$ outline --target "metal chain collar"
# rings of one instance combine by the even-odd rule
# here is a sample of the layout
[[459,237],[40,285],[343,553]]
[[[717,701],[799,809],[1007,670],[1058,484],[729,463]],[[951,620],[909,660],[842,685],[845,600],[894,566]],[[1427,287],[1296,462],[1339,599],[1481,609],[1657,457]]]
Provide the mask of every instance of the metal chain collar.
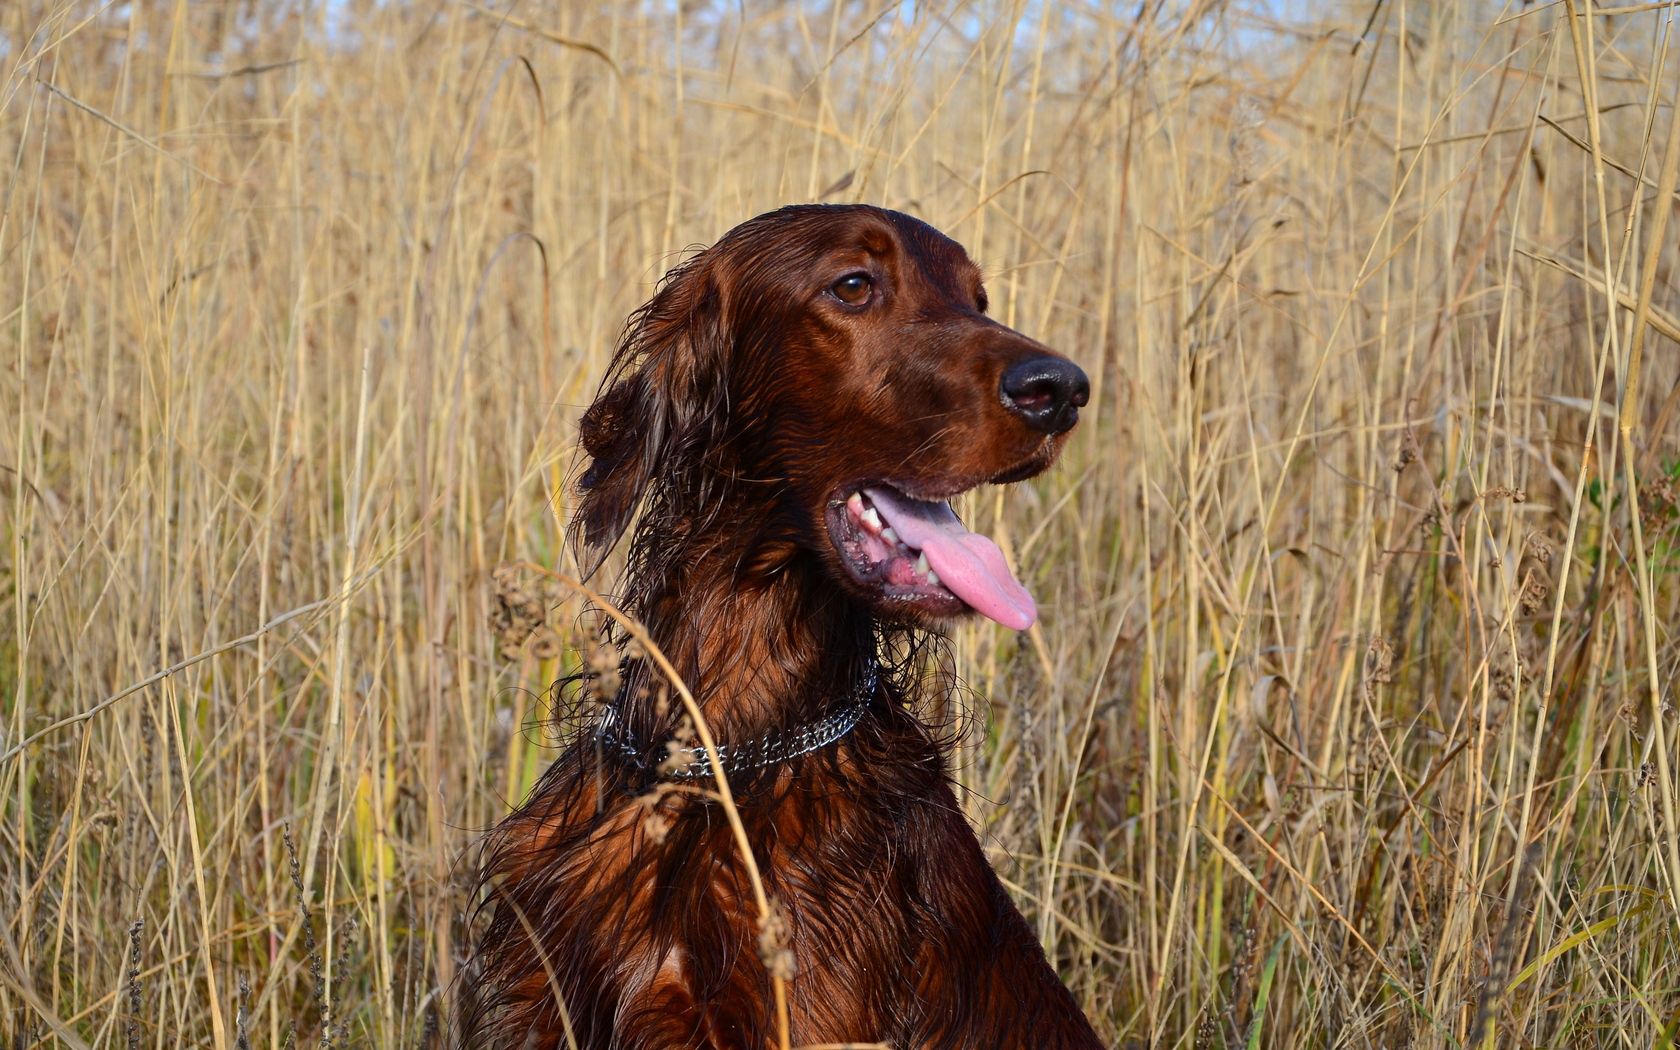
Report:
[[[858,724],[877,688],[878,670],[873,659],[847,704],[818,720],[788,729],[777,729],[746,743],[716,745],[716,756],[724,776],[754,770],[811,753],[843,738]],[[608,706],[595,735],[600,743],[639,768],[649,768],[648,757],[620,716],[617,706]],[[704,746],[686,747],[666,745],[671,758],[652,763],[652,767],[662,778],[689,779],[713,776],[712,756]]]

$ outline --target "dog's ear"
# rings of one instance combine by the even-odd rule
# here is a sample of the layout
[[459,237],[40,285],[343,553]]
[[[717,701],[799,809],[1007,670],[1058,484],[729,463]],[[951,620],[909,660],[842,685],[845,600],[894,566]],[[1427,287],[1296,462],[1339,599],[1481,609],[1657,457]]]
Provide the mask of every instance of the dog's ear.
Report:
[[651,486],[665,477],[675,479],[692,460],[696,465],[709,432],[720,425],[728,339],[711,254],[707,251],[669,273],[654,297],[631,315],[600,391],[580,422],[580,446],[590,462],[577,481],[579,498],[569,529],[569,538],[584,578],[591,576],[622,535]]

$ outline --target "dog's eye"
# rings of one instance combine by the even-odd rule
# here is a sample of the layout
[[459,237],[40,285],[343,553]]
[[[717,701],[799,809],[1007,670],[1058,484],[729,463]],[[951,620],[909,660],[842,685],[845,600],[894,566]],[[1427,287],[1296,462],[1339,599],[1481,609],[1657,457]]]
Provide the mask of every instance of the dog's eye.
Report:
[[858,306],[868,302],[874,284],[868,275],[859,273],[849,275],[836,282],[830,289],[833,295],[848,305]]

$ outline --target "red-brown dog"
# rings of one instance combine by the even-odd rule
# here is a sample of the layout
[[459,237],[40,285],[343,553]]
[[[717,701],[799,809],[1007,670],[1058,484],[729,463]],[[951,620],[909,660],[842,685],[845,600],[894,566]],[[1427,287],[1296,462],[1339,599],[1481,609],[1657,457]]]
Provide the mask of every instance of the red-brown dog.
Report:
[[[1088,394],[1086,377],[1073,363],[989,318],[979,271],[955,242],[910,216],[867,206],[793,206],[752,219],[676,270],[630,320],[601,393],[581,422],[586,471],[572,535],[587,567],[596,564],[640,511],[619,596],[692,690],[719,746],[715,756],[697,747],[661,675],[634,647],[620,671],[594,676],[606,708],[487,842],[482,867],[489,921],[464,985],[461,1037],[474,1047],[767,1048],[777,1039],[771,968],[787,973],[792,1044],[885,1043],[898,1048],[1100,1048],[1101,1044],[993,872],[947,781],[947,742],[916,716],[949,687],[925,658],[940,626],[971,611],[1023,630],[1037,611],[992,540],[964,529],[947,502],[975,486],[1025,480],[1051,465]],[[746,870],[712,787],[714,762],[726,773],[779,923],[765,937]]]

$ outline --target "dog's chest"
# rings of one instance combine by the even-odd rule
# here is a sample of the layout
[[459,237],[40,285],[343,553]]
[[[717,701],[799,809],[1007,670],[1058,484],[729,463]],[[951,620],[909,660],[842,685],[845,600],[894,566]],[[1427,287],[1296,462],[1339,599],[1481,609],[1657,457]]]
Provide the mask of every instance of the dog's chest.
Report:
[[[888,1042],[914,1027],[924,1007],[916,993],[917,975],[930,956],[945,956],[952,930],[963,918],[948,913],[939,884],[970,879],[966,854],[953,861],[940,844],[953,833],[972,837],[948,794],[907,810],[855,790],[790,792],[770,807],[743,800],[742,817],[773,918],[763,923],[733,836],[713,808],[690,808],[673,818],[661,850],[674,847],[690,855],[728,858],[694,866],[644,865],[651,894],[685,902],[682,938],[660,971],[708,1001],[704,1009],[720,1016],[762,1010],[772,971],[786,975],[797,1043]],[[673,914],[655,907],[653,922]],[[719,939],[734,931],[732,944]]]

